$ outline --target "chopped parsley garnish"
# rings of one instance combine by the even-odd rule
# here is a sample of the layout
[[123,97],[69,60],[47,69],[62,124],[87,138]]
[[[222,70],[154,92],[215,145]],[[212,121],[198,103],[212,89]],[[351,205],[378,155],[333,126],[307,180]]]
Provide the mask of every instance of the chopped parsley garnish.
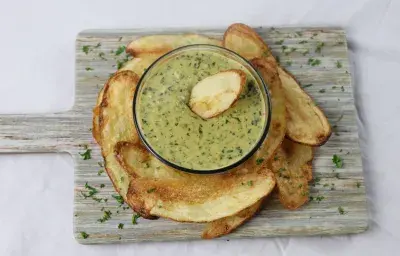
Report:
[[319,185],[320,179],[321,181],[320,177],[315,177],[312,181],[312,186],[316,187],[314,186]]
[[85,188],[88,189],[88,194],[86,194],[81,191],[82,196],[86,199],[86,198],[91,197],[98,193],[98,190],[95,188],[89,185],[88,186],[88,182],[85,183]]
[[100,203],[103,199],[102,198],[98,198],[94,196],[93,195],[92,199],[97,202]]
[[345,91],[344,86],[341,86],[341,91],[344,92]]
[[309,52],[309,50],[307,48],[306,50],[302,52],[303,56],[307,55]]
[[302,85],[302,88],[305,88],[310,87],[314,84],[305,84],[307,85]]
[[334,153],[332,160],[332,161],[335,165],[337,168],[342,168],[343,166],[343,161],[340,157],[335,154]]
[[116,199],[117,202],[121,204],[120,205],[124,204],[124,201],[122,196],[120,195],[112,195],[113,198]]
[[104,174],[104,170],[102,169],[100,169],[97,174],[99,177],[103,172]]
[[356,184],[357,188],[360,188],[361,184],[362,183],[358,182]]
[[85,69],[86,71],[90,71],[94,70],[94,69],[90,67],[86,67]]
[[123,60],[117,60],[117,68],[119,69],[123,67],[125,63],[129,61],[129,59],[127,55]]
[[256,159],[256,164],[259,165],[264,161],[264,158],[260,158]]
[[104,188],[105,186],[105,184],[100,184],[100,188]]
[[318,203],[322,201],[324,198],[325,200],[324,196],[318,196],[314,199],[317,201],[318,201]]
[[324,89],[319,90],[320,93],[325,93],[327,91]]
[[287,61],[286,64],[287,66],[291,66],[292,65],[292,61]]
[[104,164],[102,162],[98,162],[98,164],[100,167],[104,167]]
[[79,153],[80,157],[81,155],[84,161],[85,160],[91,159],[91,149],[88,148],[88,145],[85,145],[83,146],[86,151],[83,153]]
[[282,52],[284,52],[288,47],[286,45],[282,45],[281,48],[282,48]]
[[98,222],[103,223],[108,220],[111,219],[111,215],[112,215],[111,211],[107,210],[108,211],[104,211],[104,214],[102,218],[97,220],[100,221]]
[[294,32],[298,35],[296,36],[300,36],[299,37],[303,35],[303,33],[301,32]]
[[340,215],[344,215],[346,213],[343,208],[344,207],[339,206],[338,209],[338,213],[339,211]]
[[99,43],[95,46],[93,47],[95,48],[99,48],[101,45],[101,43]]
[[336,62],[336,67],[338,68],[342,68],[342,63],[339,61]]
[[298,43],[300,44],[304,44],[308,42],[307,40],[303,40]]
[[278,158],[280,157],[276,156],[274,157],[274,161],[276,161],[280,159]]
[[104,52],[101,52],[97,55],[103,60],[108,60],[103,56],[105,56]]
[[132,224],[134,225],[138,224],[137,221],[141,216],[138,214],[136,214],[132,216]]
[[321,51],[325,44],[323,43],[325,42],[319,42],[317,45],[315,52],[317,53],[321,53]]
[[82,47],[82,51],[87,55],[90,49],[90,46],[89,45],[85,45]]
[[322,64],[320,63],[322,62],[318,59],[309,58],[308,61],[308,65],[315,66]]
[[251,180],[249,181],[247,181],[247,185],[249,186],[253,186],[253,181]]
[[123,223],[119,223],[118,225],[118,229],[123,229],[124,228],[124,224]]
[[152,193],[156,191],[156,188],[150,188],[152,189],[148,189],[147,192],[148,193]]
[[322,186],[324,187],[328,187],[329,185],[330,184],[326,183]]
[[115,55],[119,55],[123,53],[124,51],[125,53],[126,47],[125,46],[121,46],[115,51]]
[[275,42],[275,44],[280,45],[282,45],[284,41],[284,39],[282,39],[280,40]]
[[85,232],[80,232],[80,236],[81,235],[83,239],[86,239],[90,236]]

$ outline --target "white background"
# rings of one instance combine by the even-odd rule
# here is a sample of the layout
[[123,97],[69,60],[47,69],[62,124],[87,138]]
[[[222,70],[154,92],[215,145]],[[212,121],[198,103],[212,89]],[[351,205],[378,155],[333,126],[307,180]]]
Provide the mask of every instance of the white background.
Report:
[[399,155],[400,137],[400,82],[398,76],[400,72],[400,1],[396,0],[337,0],[267,1],[259,0],[223,1],[213,0],[105,1],[101,0],[37,1],[0,0],[0,76],[0,113],[32,113],[68,110],[73,105],[74,85],[74,40],[79,31],[90,28],[118,28],[198,26],[225,26],[234,22],[242,22],[252,25],[276,26],[283,25],[299,26],[314,25],[341,26],[347,29],[353,69],[354,91],[359,118],[360,140],[370,208],[370,229],[364,234],[335,237],[297,237],[289,238],[204,241],[88,246],[79,245],[72,237],[73,180],[73,162],[69,155],[0,155],[0,255],[97,255],[295,255],[395,255],[400,243],[400,208],[399,199],[400,159]]

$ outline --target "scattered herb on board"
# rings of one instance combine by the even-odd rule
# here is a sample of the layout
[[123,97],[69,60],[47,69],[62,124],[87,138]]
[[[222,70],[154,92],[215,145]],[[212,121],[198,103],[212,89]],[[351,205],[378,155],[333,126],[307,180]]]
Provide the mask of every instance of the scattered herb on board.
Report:
[[86,199],[86,198],[91,197],[98,193],[98,190],[95,188],[89,185],[88,186],[88,182],[85,183],[85,187],[88,191],[88,194],[86,194],[81,191],[82,196]]
[[82,51],[87,55],[89,53],[90,47],[89,45],[85,45],[82,47]]
[[309,42],[307,40],[303,40],[298,43],[300,44],[305,44]]
[[315,199],[318,203],[325,199],[325,197],[324,196],[320,196],[320,195],[315,198]]
[[303,56],[307,55],[309,52],[309,50],[307,48],[306,50],[302,52]]
[[315,50],[316,53],[321,53],[322,49],[324,46],[325,45],[324,42],[318,42],[317,46]]
[[85,232],[80,232],[80,236],[81,235],[83,239],[86,239],[90,236]]
[[302,32],[295,32],[297,36],[301,37],[303,34]]
[[280,157],[276,156],[274,157],[274,161],[276,161],[280,159],[278,158]]
[[305,88],[310,87],[314,84],[305,84],[307,85],[302,85],[302,88]]
[[325,93],[327,91],[324,89],[319,90],[320,93]]
[[136,214],[132,216],[132,223],[133,225],[137,225],[138,224],[137,221],[141,216],[138,214]]
[[124,200],[123,200],[122,196],[118,195],[112,195],[113,198],[116,199],[117,202],[121,204],[120,205],[124,204]]
[[328,187],[329,185],[330,184],[326,183],[322,186],[324,187]]
[[315,66],[322,64],[320,63],[322,62],[318,59],[310,58],[308,60],[308,65]]
[[85,70],[88,71],[93,71],[94,69],[90,67],[86,67]]
[[119,223],[118,225],[118,229],[123,229],[124,228],[124,224],[123,223]]
[[339,206],[338,209],[338,211],[340,215],[344,215],[346,213],[343,208],[344,207]]
[[148,193],[152,193],[156,191],[156,188],[150,188],[152,189],[148,189],[147,192]]
[[99,48],[101,45],[100,41],[96,46],[93,47],[95,48]]
[[344,92],[345,91],[344,86],[341,86],[341,91]]
[[356,182],[357,189],[358,188],[360,188],[361,184],[360,182]]
[[117,55],[117,56],[123,53],[124,51],[125,53],[126,47],[125,46],[122,46],[118,47],[119,48],[115,51],[115,55]]
[[343,42],[338,42],[334,45],[343,45],[345,43]]
[[264,161],[264,158],[260,158],[256,159],[256,164],[259,165]]
[[98,164],[100,167],[104,167],[104,164],[102,162],[98,162]]
[[107,210],[108,211],[104,211],[103,217],[97,220],[101,223],[103,223],[110,219],[111,219],[111,215],[112,215],[111,211]]
[[85,160],[91,159],[91,149],[88,148],[88,145],[83,145],[83,146],[85,150],[85,152],[81,153],[79,153],[80,157],[81,155],[84,161]]
[[286,64],[287,66],[291,66],[292,65],[292,61],[287,61]]
[[336,67],[338,68],[342,68],[342,63],[339,61],[336,62]]
[[321,181],[320,177],[315,177],[312,181],[311,185],[314,187],[317,185],[319,185],[320,179]]
[[97,55],[103,60],[108,60],[103,56],[105,56],[104,52],[101,52]]
[[102,176],[100,175],[105,172],[104,171],[103,169],[100,169],[97,174],[98,176]]
[[276,59],[277,63],[280,63],[280,57],[278,56],[276,56]]
[[338,180],[339,178],[339,173],[336,173],[335,176]]
[[127,56],[122,60],[117,60],[117,69],[118,69],[122,68],[125,63],[129,61],[129,57]]
[[105,184],[100,184],[100,188],[104,188],[105,186]]
[[286,52],[285,51],[288,47],[286,45],[282,45],[281,48],[282,48],[282,52]]
[[97,202],[100,203],[103,199],[102,198],[98,198],[94,196],[92,196],[92,199]]
[[312,197],[311,195],[309,198],[309,201],[313,201],[314,199],[313,195]]
[[342,168],[343,166],[343,161],[340,157],[335,154],[334,153],[332,160],[332,161],[335,165],[337,168]]
[[280,45],[282,45],[284,41],[284,39],[282,39],[280,40],[275,42],[275,44]]
[[251,180],[247,182],[248,187],[249,186],[253,186],[253,181]]

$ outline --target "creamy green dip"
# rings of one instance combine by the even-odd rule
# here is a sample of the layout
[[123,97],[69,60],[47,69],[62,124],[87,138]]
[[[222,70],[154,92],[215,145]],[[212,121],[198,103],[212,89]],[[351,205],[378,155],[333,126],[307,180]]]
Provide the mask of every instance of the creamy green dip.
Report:
[[[251,151],[262,135],[266,120],[265,105],[261,92],[254,77],[239,63],[220,54],[207,51],[198,50],[194,52],[187,52],[164,61],[152,73],[145,82],[137,101],[137,121],[146,142],[163,158],[179,166],[196,170],[213,170],[228,166],[238,161]],[[247,81],[239,100],[229,109],[223,113],[213,118],[205,120],[192,112],[188,105],[189,99],[193,86],[206,77],[228,69],[242,69],[247,75]]]

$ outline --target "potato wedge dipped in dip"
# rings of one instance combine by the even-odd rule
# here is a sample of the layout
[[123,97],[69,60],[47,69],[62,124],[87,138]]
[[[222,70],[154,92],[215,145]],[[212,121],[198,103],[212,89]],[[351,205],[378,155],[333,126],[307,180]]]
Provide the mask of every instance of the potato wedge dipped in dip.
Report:
[[194,50],[185,50],[155,64],[142,79],[142,84],[137,94],[137,100],[135,107],[137,125],[144,141],[153,151],[166,161],[189,170],[210,171],[230,166],[238,162],[250,153],[262,139],[266,126],[268,109],[260,85],[247,68],[237,61],[217,51],[211,51],[198,48]]

